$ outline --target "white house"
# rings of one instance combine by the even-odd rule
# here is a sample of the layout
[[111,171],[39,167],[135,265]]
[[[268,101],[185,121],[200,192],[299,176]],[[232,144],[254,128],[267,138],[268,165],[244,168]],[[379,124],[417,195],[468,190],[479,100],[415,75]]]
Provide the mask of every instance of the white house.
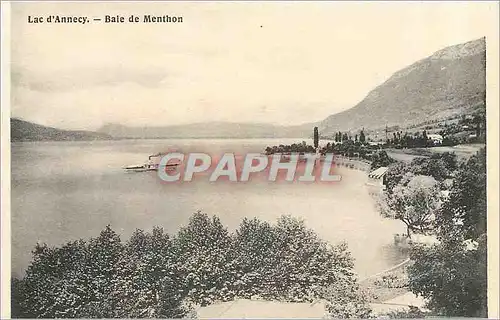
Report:
[[384,145],[384,142],[382,141],[370,141],[367,143],[371,146],[379,146]]
[[434,145],[441,145],[443,141],[443,137],[441,135],[437,134],[427,134],[428,140],[429,138],[432,142],[433,140]]

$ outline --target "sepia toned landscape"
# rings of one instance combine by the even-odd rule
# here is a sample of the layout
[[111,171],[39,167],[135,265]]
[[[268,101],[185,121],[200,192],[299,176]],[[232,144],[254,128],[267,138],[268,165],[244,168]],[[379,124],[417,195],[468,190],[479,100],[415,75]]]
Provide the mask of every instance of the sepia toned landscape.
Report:
[[[182,15],[183,21],[174,25],[104,25],[94,20],[87,26],[26,25],[25,16],[57,11],[69,15],[78,12],[96,17],[105,13],[102,4],[94,3],[85,8],[76,4],[13,4],[13,34],[19,37],[12,50],[12,107],[10,123],[11,161],[11,317],[17,318],[362,318],[488,317],[487,146],[486,56],[490,40],[480,27],[451,32],[452,21],[475,20],[490,8],[484,3],[470,12],[458,4],[449,4],[450,19],[404,22],[402,6],[380,3],[364,10],[348,3],[269,3],[261,8],[252,3],[188,4],[168,3],[145,3],[133,8],[127,4],[113,4],[105,12],[123,16],[162,10]],[[170,183],[160,180],[161,158],[173,150],[187,155],[205,153],[219,158],[221,154],[279,156],[284,161],[315,156],[317,167],[333,157],[332,173],[342,176],[338,182],[273,181],[255,173],[249,181],[209,181],[202,172],[191,182]],[[89,47],[62,51],[62,43],[42,48],[27,40],[35,35],[52,39],[68,39],[68,27]],[[342,17],[356,14],[371,21],[383,14],[388,23],[373,30]],[[311,26],[301,26],[279,14],[283,9],[291,17],[318,14]],[[413,2],[411,6],[436,17],[446,8]],[[319,30],[331,34],[331,42],[310,39]],[[386,47],[361,42],[377,34]],[[231,30],[221,28],[239,17],[248,17]],[[438,34],[434,41],[426,38],[430,21]],[[415,34],[400,34],[395,26],[403,26]],[[136,46],[118,32],[128,31]],[[101,49],[99,56],[91,55],[90,49]],[[101,36],[90,37],[94,30],[102,30]],[[213,32],[212,42],[201,39]]]

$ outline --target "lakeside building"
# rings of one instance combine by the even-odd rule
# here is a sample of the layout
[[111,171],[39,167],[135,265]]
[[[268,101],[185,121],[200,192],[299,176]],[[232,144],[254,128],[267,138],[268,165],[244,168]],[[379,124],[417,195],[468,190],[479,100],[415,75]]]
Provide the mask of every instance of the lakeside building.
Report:
[[385,176],[387,172],[388,168],[389,167],[381,167],[369,173],[368,177],[369,179],[369,185],[380,186],[378,187],[384,188],[385,186]]
[[373,171],[368,174],[368,180],[366,183],[367,186],[371,195],[377,195],[381,193],[385,188],[385,176],[388,170],[388,167],[381,167]]
[[377,147],[382,146],[386,143],[383,141],[370,141],[367,143],[371,146]]
[[432,141],[434,145],[441,145],[443,141],[443,137],[441,135],[437,134],[428,134],[427,137]]

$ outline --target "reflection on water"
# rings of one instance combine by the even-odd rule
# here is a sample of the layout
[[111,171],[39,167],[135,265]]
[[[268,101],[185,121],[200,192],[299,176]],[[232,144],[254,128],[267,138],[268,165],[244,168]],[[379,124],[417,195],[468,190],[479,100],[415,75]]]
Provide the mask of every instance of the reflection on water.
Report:
[[191,213],[200,210],[220,216],[223,222],[233,231],[244,217],[256,217],[272,222],[284,214],[300,217],[324,239],[334,243],[346,240],[355,259],[356,270],[362,277],[384,270],[402,260],[401,254],[391,246],[394,233],[400,233],[404,229],[399,222],[380,218],[364,184],[367,178],[364,172],[342,168],[338,169],[343,181],[331,184],[305,183],[273,183],[261,181],[242,183],[217,182],[212,184],[205,180],[180,184],[168,184],[160,181],[155,172],[126,173],[120,168],[125,165],[143,163],[150,154],[173,149],[185,152],[209,152],[213,154],[228,152],[261,152],[267,145],[288,144],[301,141],[264,139],[232,140],[177,139],[173,140],[133,140],[86,142],[12,143],[12,275],[21,275],[31,259],[31,250],[37,241],[55,245],[80,238],[96,236],[108,223],[126,240],[136,228],[148,230],[157,225],[172,233],[176,232],[181,225],[186,224]]

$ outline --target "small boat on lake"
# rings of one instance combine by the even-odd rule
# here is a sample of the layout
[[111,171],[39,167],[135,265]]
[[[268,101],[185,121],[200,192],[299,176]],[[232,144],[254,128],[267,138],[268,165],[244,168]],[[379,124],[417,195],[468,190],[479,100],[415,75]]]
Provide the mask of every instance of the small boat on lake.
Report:
[[[131,165],[123,167],[123,169],[127,172],[138,172],[157,171],[159,167],[159,160],[162,158],[160,157],[164,154],[159,153],[157,154],[148,156],[148,162],[143,164],[135,165]],[[166,168],[169,169],[173,169],[181,164],[179,163],[168,163],[170,164],[166,164]]]
[[123,167],[123,169],[127,172],[139,172],[154,171],[159,170],[155,166],[147,164],[142,164],[144,165],[132,165]]

